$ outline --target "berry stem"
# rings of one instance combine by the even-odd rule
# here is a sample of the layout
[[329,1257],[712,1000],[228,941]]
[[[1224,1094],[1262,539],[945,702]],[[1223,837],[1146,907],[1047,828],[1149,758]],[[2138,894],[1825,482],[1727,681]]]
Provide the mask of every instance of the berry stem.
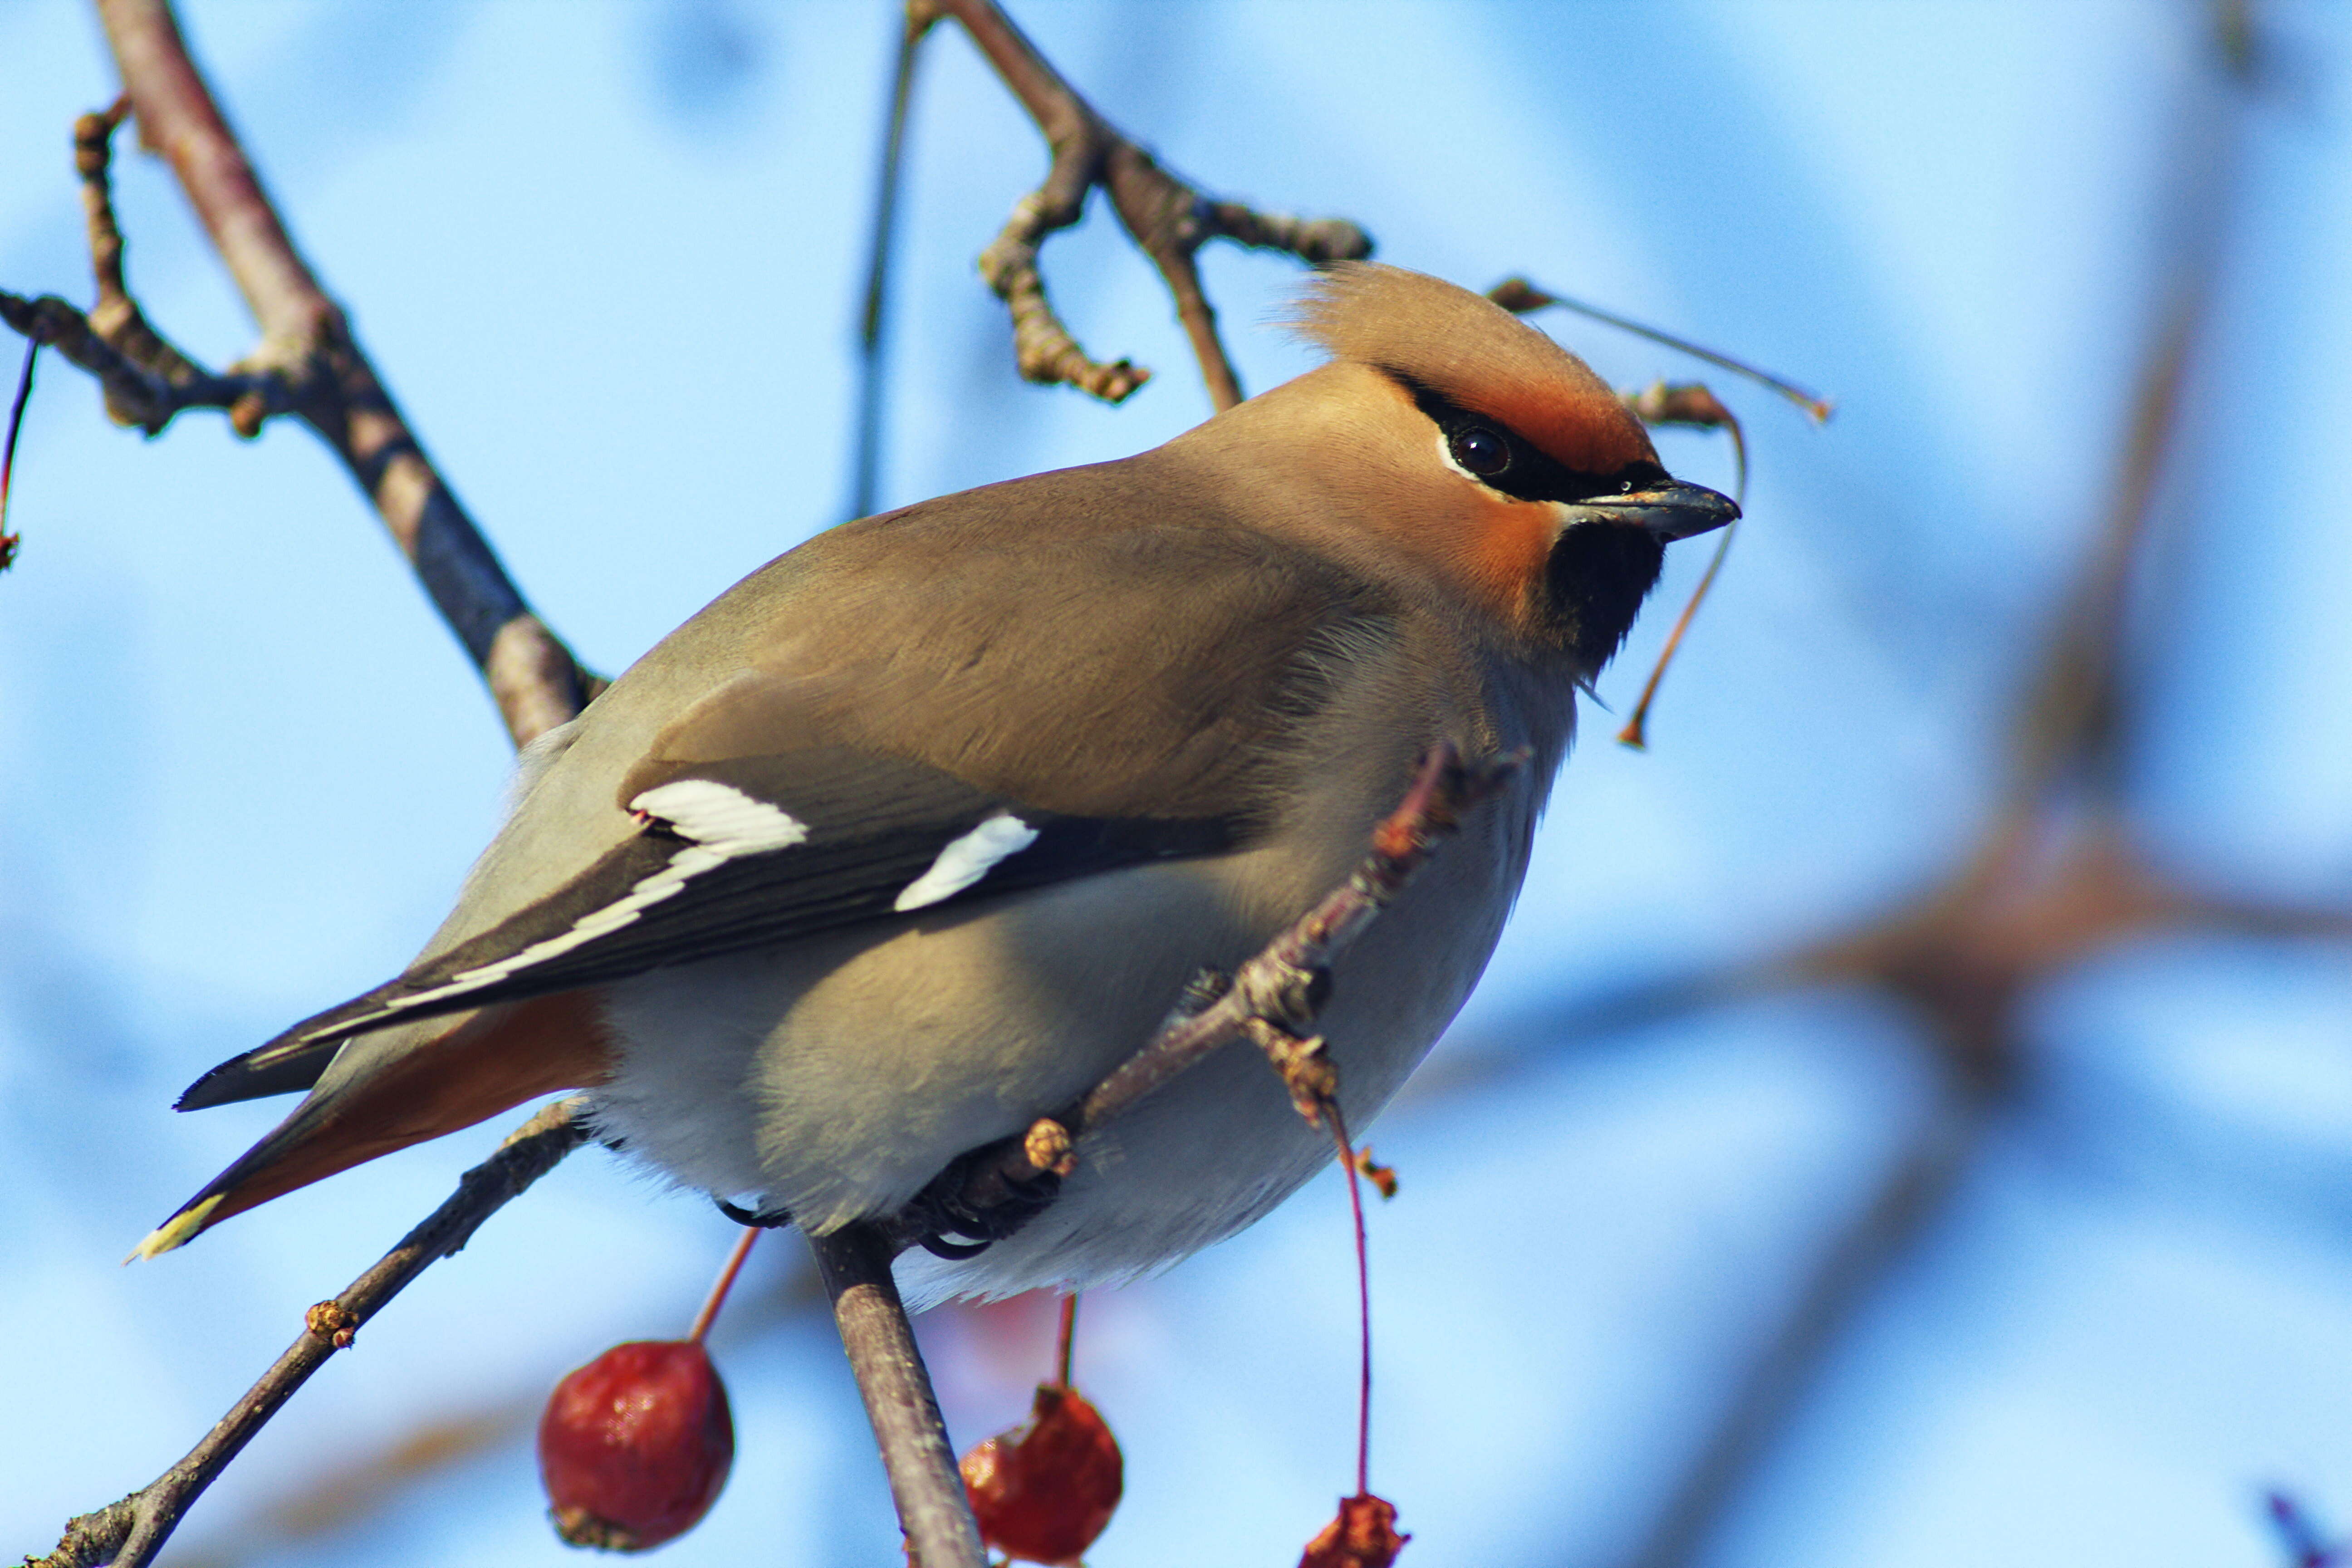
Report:
[[41,342],[37,338],[28,339],[18,384],[8,418],[4,448],[0,447],[0,569],[5,569],[13,554],[15,540],[5,529],[17,441],[34,381],[34,374]]
[[1835,408],[1831,401],[1748,363],[1599,307],[1537,289],[1524,279],[1515,277],[1503,281],[1488,291],[1488,297],[1518,315],[1555,305],[1710,363],[1763,385],[1806,412],[1817,424],[1827,422]]
[[1073,1370],[1075,1334],[1079,1292],[1074,1290],[1064,1296],[1061,1307],[1055,1362],[1055,1386],[1066,1390],[1074,1387]]
[[686,1337],[688,1342],[698,1343],[702,1342],[724,1303],[750,1252],[761,1235],[758,1228],[745,1227]]
[[1361,1194],[1361,1174],[1336,1100],[1326,1100],[1322,1107],[1334,1134],[1339,1163],[1346,1173],[1353,1223],[1360,1299],[1360,1394],[1356,1492],[1360,1497],[1368,1493],[1370,1415],[1372,1378],[1372,1352],[1367,1234]]
[[[1646,721],[1664,677],[1698,609],[1707,596],[1723,564],[1739,521],[1736,518],[1722,532],[1707,567],[1665,640],[1630,718],[1616,737],[1620,743],[1635,750],[1647,750]],[[1748,462],[1743,432],[1735,418],[1726,426],[1734,448],[1737,468],[1734,501],[1744,507],[1748,484]]]

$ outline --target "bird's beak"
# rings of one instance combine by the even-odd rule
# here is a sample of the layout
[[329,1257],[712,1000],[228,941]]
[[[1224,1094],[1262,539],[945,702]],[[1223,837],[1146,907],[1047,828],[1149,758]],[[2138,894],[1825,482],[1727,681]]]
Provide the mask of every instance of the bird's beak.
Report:
[[1670,479],[1643,490],[1580,502],[1571,510],[1585,514],[1589,520],[1642,526],[1664,542],[1681,540],[1721,527],[1741,516],[1740,507],[1729,498],[1706,488]]

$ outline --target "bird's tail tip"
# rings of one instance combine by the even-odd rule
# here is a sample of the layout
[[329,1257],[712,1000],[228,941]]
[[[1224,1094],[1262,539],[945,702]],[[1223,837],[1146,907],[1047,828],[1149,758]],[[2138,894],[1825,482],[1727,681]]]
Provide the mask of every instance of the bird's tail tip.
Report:
[[124,1265],[142,1259],[150,1259],[183,1246],[205,1228],[226,1194],[215,1194],[188,1205],[148,1235],[123,1260]]

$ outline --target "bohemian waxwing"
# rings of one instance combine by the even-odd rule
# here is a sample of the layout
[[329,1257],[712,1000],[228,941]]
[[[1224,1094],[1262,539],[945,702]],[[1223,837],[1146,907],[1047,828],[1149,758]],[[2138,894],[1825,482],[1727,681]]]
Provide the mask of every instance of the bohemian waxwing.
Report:
[[[1426,747],[1448,740],[1472,758],[1524,745],[1533,760],[1338,963],[1323,1016],[1350,1125],[1367,1124],[1464,1003],[1522,884],[1534,824],[1572,732],[1575,694],[1619,647],[1671,542],[1734,518],[1726,497],[1668,478],[1642,426],[1580,361],[1479,295],[1395,267],[1349,264],[1318,275],[1296,323],[1333,361],[1138,457],[994,484],[837,527],[757,570],[654,648],[573,721],[527,748],[512,811],[438,931],[400,976],[205,1074],[178,1102],[187,1110],[308,1089],[293,1113],[140,1246],[150,1257],[275,1195],[555,1090],[588,1090],[596,1132],[681,1183],[822,1231],[898,1209],[955,1160],[1074,1101],[1144,1042],[1201,966],[1234,967],[1348,876]],[[1026,1228],[918,1287],[925,1296],[1115,1279],[1176,1258],[1252,1223],[1330,1157],[1255,1051],[1224,1050],[1081,1142],[1076,1173]]]

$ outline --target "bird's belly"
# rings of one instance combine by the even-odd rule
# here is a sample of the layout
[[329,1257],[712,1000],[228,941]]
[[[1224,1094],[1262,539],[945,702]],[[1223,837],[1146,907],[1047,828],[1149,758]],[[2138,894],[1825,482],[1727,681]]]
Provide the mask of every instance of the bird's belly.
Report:
[[[598,1113],[601,1126],[684,1184],[784,1207],[812,1230],[895,1211],[961,1152],[1016,1131],[1078,1098],[1150,1037],[1195,969],[1240,963],[1344,877],[1348,865],[1276,842],[1234,856],[1129,868],[895,930],[737,954],[641,976],[610,987],[608,1015],[622,1050]],[[910,1270],[918,1295],[1006,1291],[1133,1275],[1233,1233],[1266,1211],[1331,1156],[1330,1142],[1299,1120],[1276,1076],[1249,1046],[1230,1046],[1081,1144],[1079,1168],[1045,1215],[970,1263]],[[1330,1038],[1350,1124],[1368,1123],[1454,1014],[1490,952],[1523,868],[1509,847],[1520,836],[1497,821],[1473,825],[1340,963],[1319,1028]]]

